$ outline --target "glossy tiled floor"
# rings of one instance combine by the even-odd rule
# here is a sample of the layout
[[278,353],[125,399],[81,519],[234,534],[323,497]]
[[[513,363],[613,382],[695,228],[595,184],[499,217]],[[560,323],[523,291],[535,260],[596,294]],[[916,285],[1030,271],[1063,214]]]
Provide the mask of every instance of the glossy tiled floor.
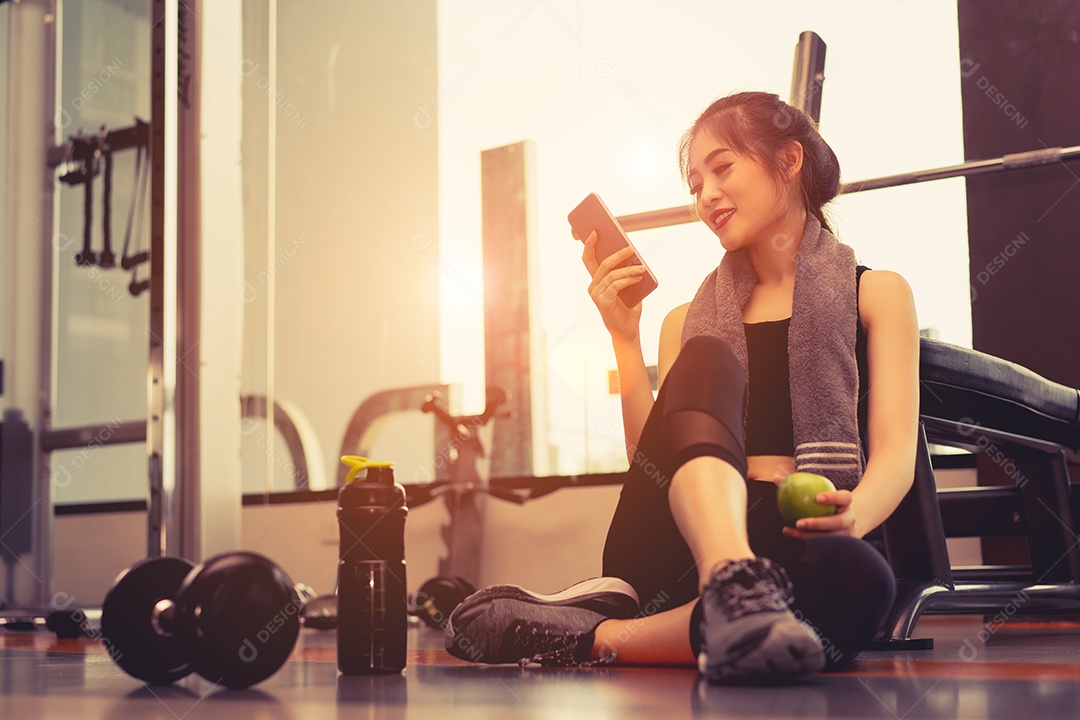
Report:
[[287,720],[350,718],[546,718],[821,717],[866,718],[1073,718],[1080,715],[1080,624],[1022,623],[989,630],[978,617],[922,619],[917,634],[936,637],[936,649],[926,651],[864,653],[847,673],[815,676],[800,685],[785,687],[722,687],[703,684],[691,668],[642,668],[556,669],[466,665],[442,651],[441,634],[420,626],[410,631],[410,664],[401,675],[369,678],[339,676],[336,670],[333,633],[305,629],[292,659],[272,678],[247,691],[222,690],[192,675],[171,687],[147,687],[122,673],[92,640],[57,640],[49,633],[0,632],[0,718],[128,718],[176,720],[203,718],[263,718]]

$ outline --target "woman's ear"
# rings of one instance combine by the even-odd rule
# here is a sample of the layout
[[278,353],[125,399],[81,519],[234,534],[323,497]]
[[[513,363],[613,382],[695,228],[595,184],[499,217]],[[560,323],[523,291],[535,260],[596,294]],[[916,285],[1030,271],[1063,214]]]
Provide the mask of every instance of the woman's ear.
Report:
[[786,182],[790,182],[797,176],[803,165],[803,147],[799,141],[792,140],[780,150],[780,165]]

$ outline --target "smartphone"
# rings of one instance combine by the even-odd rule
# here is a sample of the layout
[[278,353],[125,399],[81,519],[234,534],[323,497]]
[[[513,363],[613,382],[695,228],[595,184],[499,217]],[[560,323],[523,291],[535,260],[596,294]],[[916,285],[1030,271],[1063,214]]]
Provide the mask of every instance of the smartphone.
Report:
[[[584,241],[595,229],[597,233],[596,254],[597,260],[601,262],[612,254],[632,244],[619,223],[596,193],[591,193],[569,213],[568,219],[574,234],[578,239]],[[633,307],[637,305],[658,286],[658,280],[635,249],[635,256],[627,259],[620,267],[635,265],[646,265],[646,274],[639,282],[622,290],[619,295],[626,307]]]

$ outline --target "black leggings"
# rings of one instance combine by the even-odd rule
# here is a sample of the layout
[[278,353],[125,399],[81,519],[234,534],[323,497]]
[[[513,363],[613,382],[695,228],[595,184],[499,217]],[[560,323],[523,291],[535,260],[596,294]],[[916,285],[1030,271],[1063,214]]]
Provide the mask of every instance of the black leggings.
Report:
[[[722,458],[746,476],[745,444],[742,430],[746,399],[745,374],[727,343],[715,337],[702,336],[689,339],[672,365],[644,427],[607,536],[603,560],[603,575],[623,578],[636,589],[645,615],[671,609],[694,600],[698,594],[698,574],[695,560],[674,521],[668,502],[668,488],[675,471],[688,460],[702,455]],[[895,577],[880,553],[866,542],[847,536],[829,536],[806,541],[789,538],[780,533],[785,523],[777,507],[773,483],[753,480],[747,482],[747,530],[752,551],[783,566],[794,584],[793,612],[818,631],[824,642],[828,668],[844,667],[874,637],[895,599]],[[700,605],[690,626],[691,642],[696,655],[700,645],[697,619]]]

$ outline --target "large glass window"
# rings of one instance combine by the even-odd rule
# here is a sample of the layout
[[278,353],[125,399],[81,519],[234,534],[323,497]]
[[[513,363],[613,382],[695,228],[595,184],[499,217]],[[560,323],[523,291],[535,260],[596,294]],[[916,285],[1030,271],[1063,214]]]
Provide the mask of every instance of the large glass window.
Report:
[[[121,421],[146,419],[149,293],[131,287],[149,275],[146,262],[126,271],[120,264],[126,248],[129,257],[148,249],[149,203],[144,201],[141,219],[136,206],[139,188],[148,182],[137,180],[136,150],[112,153],[111,192],[106,191],[106,159],[101,157],[91,165],[95,173],[87,207],[86,183],[58,183],[58,219],[53,240],[55,304],[53,428],[100,424],[104,434]],[[57,41],[61,44],[57,117],[61,140],[125,128],[150,119],[150,3],[136,0],[91,0],[63,4]],[[97,462],[85,462],[94,449],[57,453],[50,459],[56,503],[141,498],[147,496],[147,456],[142,447],[126,447],[103,453]],[[108,224],[115,267],[102,266]],[[91,254],[81,261],[88,221]],[[76,165],[61,164],[57,176],[65,176]]]
[[[737,90],[766,90],[789,98],[794,45],[803,30],[815,30],[828,45],[820,129],[838,156],[846,181],[963,162],[956,7],[928,0],[900,3],[783,3],[764,6],[703,2],[676,5],[608,0],[533,3],[525,0],[496,4],[439,3],[439,111],[440,235],[442,256],[475,285],[481,286],[479,154],[482,150],[526,138],[536,142],[540,316],[547,345],[538,364],[547,373],[550,452],[555,472],[610,471],[625,467],[619,399],[608,393],[608,374],[615,366],[609,338],[586,293],[587,274],[579,259],[581,248],[570,236],[565,214],[588,192],[598,192],[617,216],[685,204],[690,200],[679,176],[675,153],[680,134],[713,99]],[[954,180],[843,197],[831,207],[839,235],[866,265],[901,272],[913,286],[921,325],[945,341],[971,346],[964,182]],[[633,237],[661,283],[643,307],[642,332],[646,363],[655,363],[659,327],[667,310],[690,300],[707,271],[718,263],[723,249],[701,223],[638,233]],[[483,403],[482,310],[460,283],[442,283],[443,379],[464,384],[464,395],[475,408]]]
[[[278,0],[273,18],[262,1],[244,3],[243,57],[239,65],[243,97],[242,146],[244,197],[244,322],[242,396],[253,399],[273,397],[304,441],[308,488],[336,484],[342,445],[353,416],[364,401],[379,393],[439,382],[439,307],[437,267],[415,249],[415,236],[437,238],[438,191],[437,129],[413,123],[416,107],[436,92],[435,1],[391,4],[339,2],[315,12],[309,2]],[[432,463],[434,420],[415,406],[387,417],[366,451],[398,463],[398,476],[407,480]],[[272,440],[265,424],[244,424],[244,492],[297,489],[296,461],[279,426]]]
[[[543,374],[543,473],[610,472],[625,467],[619,398],[608,390],[614,360],[607,334],[585,291],[588,279],[565,215],[588,192],[598,192],[617,215],[682,205],[690,201],[675,163],[678,139],[700,110],[718,96],[746,88],[789,95],[794,45],[801,31],[815,30],[828,44],[821,127],[849,180],[963,162],[955,7],[931,1],[812,5],[792,1],[764,9],[703,1],[664,8],[656,3],[570,0],[493,2],[335,3],[318,11],[300,0],[244,1],[239,28],[203,27],[203,43],[240,59],[203,66],[203,73],[230,77],[239,114],[239,136],[233,144],[240,180],[204,175],[204,195],[238,192],[229,221],[244,254],[233,300],[243,305],[240,429],[245,493],[334,486],[344,438],[360,403],[382,392],[447,384],[459,389],[456,413],[480,413],[485,394],[481,152],[524,140],[534,142],[535,268],[532,278],[538,338],[532,371]],[[84,190],[62,185],[57,239],[55,427],[143,419],[146,411],[147,294],[130,294],[131,272],[75,264],[83,239]],[[903,273],[914,288],[921,325],[945,341],[970,346],[964,187],[956,180],[842,197],[831,208],[839,234],[867,265]],[[142,0],[87,0],[63,5],[60,116],[66,133],[124,126],[149,116],[149,3]],[[668,309],[688,301],[723,249],[703,225],[693,224],[636,233],[634,239],[661,282],[646,302],[641,326],[647,364],[654,364],[660,324]],[[367,450],[398,462],[404,481],[444,472],[433,439],[435,420],[413,405],[382,423]],[[118,451],[56,492],[59,502],[146,496],[145,455]],[[116,155],[111,203],[113,249],[119,253],[135,191],[135,153]],[[96,193],[93,219],[95,246],[102,244],[101,192]],[[271,398],[287,420],[271,432],[266,419]],[[145,213],[130,242],[146,239]],[[207,244],[205,263],[228,248]],[[296,447],[304,448],[304,474],[297,471]]]
[[[394,389],[433,386],[439,382],[438,268],[415,249],[415,236],[438,237],[437,130],[413,123],[415,108],[436,92],[435,0],[406,5],[336,2],[332,12],[313,12],[309,3],[282,0],[271,5],[253,0],[239,5],[234,26],[227,13],[206,13],[203,27],[202,140],[203,282],[221,282],[217,266],[231,267],[241,252],[238,276],[223,279],[229,291],[205,290],[200,332],[219,350],[230,303],[243,308],[243,330],[234,340],[240,348],[240,397],[212,398],[203,391],[202,402],[237,403],[244,416],[239,426],[244,492],[319,489],[336,484],[340,451],[351,418],[366,398]],[[145,420],[147,404],[148,292],[131,293],[131,282],[146,279],[146,264],[132,272],[78,261],[88,223],[94,253],[104,246],[103,164],[99,162],[88,212],[84,185],[59,184],[55,279],[53,428]],[[63,135],[106,132],[150,117],[150,3],[146,0],[90,0],[64,4],[59,35],[61,66],[57,116]],[[93,450],[94,462],[77,450],[54,453],[50,463],[59,503],[147,497],[147,463],[144,447]],[[432,465],[434,420],[415,404],[369,435],[367,451],[399,461],[407,478]],[[114,154],[110,200],[111,242],[118,263],[127,237],[131,254],[148,249],[149,205],[127,220],[137,198],[136,152]],[[201,375],[203,368],[192,354],[178,359],[178,372]],[[214,112],[224,106],[237,108],[227,119]],[[237,198],[222,211],[221,197]]]

